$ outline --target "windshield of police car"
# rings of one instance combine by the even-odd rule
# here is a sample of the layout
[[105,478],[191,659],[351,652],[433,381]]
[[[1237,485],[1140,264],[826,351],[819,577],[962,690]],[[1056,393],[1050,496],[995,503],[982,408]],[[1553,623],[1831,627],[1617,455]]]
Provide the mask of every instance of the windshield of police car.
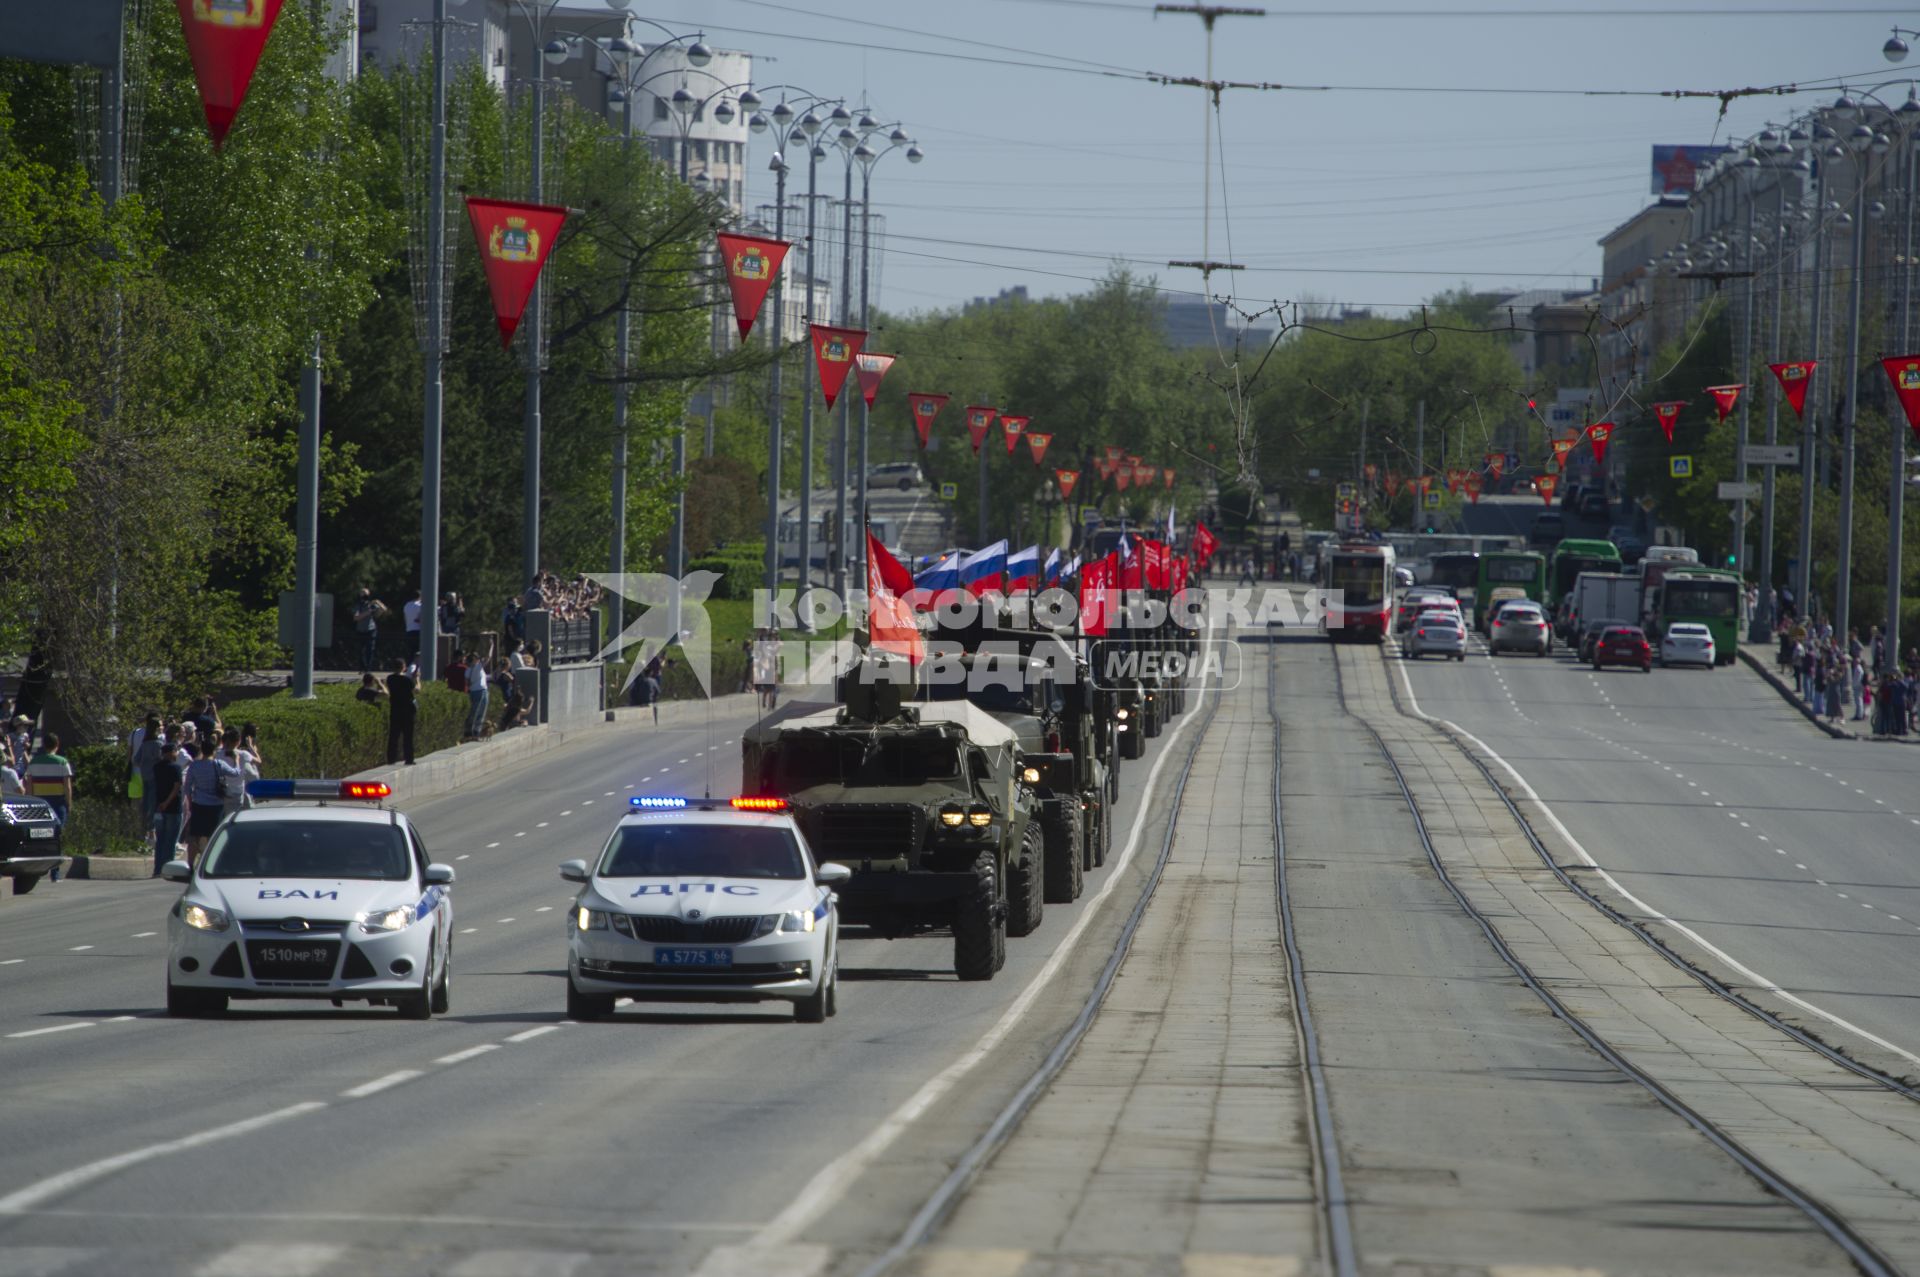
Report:
[[807,877],[803,856],[790,830],[784,828],[688,823],[648,823],[623,826],[614,833],[602,858],[599,876],[613,878],[698,877],[799,880]]
[[390,822],[275,820],[229,822],[217,832],[206,853],[202,875],[208,878],[243,878],[402,881],[410,879],[412,866],[404,833]]

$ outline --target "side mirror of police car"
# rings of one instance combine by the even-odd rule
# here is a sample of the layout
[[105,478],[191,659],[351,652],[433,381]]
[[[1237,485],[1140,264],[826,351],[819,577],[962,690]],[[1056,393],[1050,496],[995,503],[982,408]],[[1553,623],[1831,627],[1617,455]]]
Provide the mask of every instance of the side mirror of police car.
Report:
[[166,862],[161,869],[161,876],[165,881],[187,883],[191,878],[191,867],[183,860],[176,859]]
[[852,878],[852,872],[846,865],[830,862],[818,864],[814,875],[816,883],[830,886],[846,882]]
[[571,859],[561,863],[559,867],[559,874],[564,880],[581,883],[589,882],[589,874],[585,861],[580,859]]
[[455,869],[451,865],[432,863],[427,866],[423,881],[427,884],[452,884],[455,880]]

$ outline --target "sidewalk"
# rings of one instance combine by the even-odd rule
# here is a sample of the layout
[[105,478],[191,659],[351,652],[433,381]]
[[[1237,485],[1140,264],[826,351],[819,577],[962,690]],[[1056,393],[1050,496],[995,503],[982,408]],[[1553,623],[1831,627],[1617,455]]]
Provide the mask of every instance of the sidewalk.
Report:
[[1877,736],[1870,730],[1871,714],[1858,725],[1868,730],[1856,730],[1850,715],[1844,727],[1834,726],[1811,708],[1803,697],[1794,691],[1791,681],[1772,668],[1769,657],[1757,654],[1753,648],[1743,645],[1738,652],[1740,659],[1816,727],[1834,739],[1915,745],[1920,744],[1920,739],[1913,736],[1893,737]]

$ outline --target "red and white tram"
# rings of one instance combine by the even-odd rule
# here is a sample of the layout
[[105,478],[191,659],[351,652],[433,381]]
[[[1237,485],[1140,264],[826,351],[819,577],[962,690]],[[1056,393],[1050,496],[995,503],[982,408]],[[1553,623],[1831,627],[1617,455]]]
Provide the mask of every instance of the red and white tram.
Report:
[[1388,632],[1395,584],[1395,552],[1391,545],[1367,543],[1348,543],[1323,551],[1322,588],[1331,591],[1321,624],[1331,640],[1383,642]]

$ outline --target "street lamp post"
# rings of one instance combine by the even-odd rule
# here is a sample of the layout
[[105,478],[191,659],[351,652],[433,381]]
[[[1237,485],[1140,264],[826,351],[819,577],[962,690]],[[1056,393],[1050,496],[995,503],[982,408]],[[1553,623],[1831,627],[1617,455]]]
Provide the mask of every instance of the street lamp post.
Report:
[[[813,305],[817,290],[816,242],[818,197],[817,168],[827,151],[816,140],[826,123],[841,123],[850,118],[844,106],[836,102],[825,121],[810,107],[795,126],[803,136],[809,152],[806,248],[807,277],[805,314],[809,322],[814,322]],[[812,505],[814,446],[813,439],[814,408],[812,399],[814,360],[803,359],[802,471],[798,550],[800,564],[802,592],[811,587]]]
[[[427,315],[423,371],[424,391],[421,566],[420,570],[422,659],[427,678],[440,672],[437,663],[443,421],[443,367],[447,344],[445,323],[446,255],[447,46],[448,0],[434,0],[432,26],[432,74],[426,242],[427,247],[426,282]],[[295,696],[311,696],[311,642],[303,646],[308,668],[304,688],[295,687]],[[310,482],[304,439],[300,475],[303,485]],[[315,434],[312,482],[317,493],[318,440]]]
[[1800,511],[1796,605],[1800,616],[1810,621],[1813,616],[1812,538],[1819,396],[1816,392],[1819,379],[1823,329],[1824,275],[1826,251],[1825,216],[1827,164],[1823,144],[1835,135],[1816,118],[1802,136],[1795,133],[1796,148],[1807,145],[1814,150],[1815,206],[1813,227],[1814,249],[1812,284],[1810,359],[1807,396],[1803,401]]
[[[1907,425],[1898,415],[1890,413],[1891,459],[1887,585],[1887,608],[1884,632],[1882,669],[1890,673],[1898,668],[1901,632],[1901,606],[1904,582],[1903,559],[1904,508],[1907,479]],[[1905,226],[1901,262],[1903,281],[1900,316],[1901,352],[1911,352],[1913,339],[1913,288],[1915,204],[1920,192],[1914,176],[1920,164],[1920,102],[1911,88],[1908,99],[1898,110],[1904,129],[1902,160],[1905,170],[1904,205]]]
[[[1772,312],[1768,329],[1770,346],[1777,351],[1782,339],[1782,311],[1785,289],[1789,215],[1786,200],[1786,171],[1808,172],[1811,167],[1796,159],[1790,142],[1779,138],[1771,149],[1773,164],[1780,175],[1776,183],[1776,233],[1773,260]],[[1762,520],[1758,600],[1749,639],[1758,643],[1767,640],[1777,619],[1773,605],[1775,509],[1777,465],[1763,466]],[[1777,386],[1768,401],[1766,439],[1770,449],[1777,443],[1780,393]]]
[[[860,326],[864,329],[870,326],[870,309],[871,239],[870,235],[872,170],[881,158],[895,150],[903,149],[909,162],[917,165],[924,157],[924,152],[897,124],[891,128],[885,149],[876,151],[866,143],[883,125],[863,114],[859,124],[866,135],[854,149],[853,156],[862,169],[862,260]],[[863,394],[862,399],[858,457],[858,505],[860,520],[864,523],[867,513],[867,490],[869,459],[870,408]],[[860,538],[861,582],[866,581],[866,541],[864,535]]]

